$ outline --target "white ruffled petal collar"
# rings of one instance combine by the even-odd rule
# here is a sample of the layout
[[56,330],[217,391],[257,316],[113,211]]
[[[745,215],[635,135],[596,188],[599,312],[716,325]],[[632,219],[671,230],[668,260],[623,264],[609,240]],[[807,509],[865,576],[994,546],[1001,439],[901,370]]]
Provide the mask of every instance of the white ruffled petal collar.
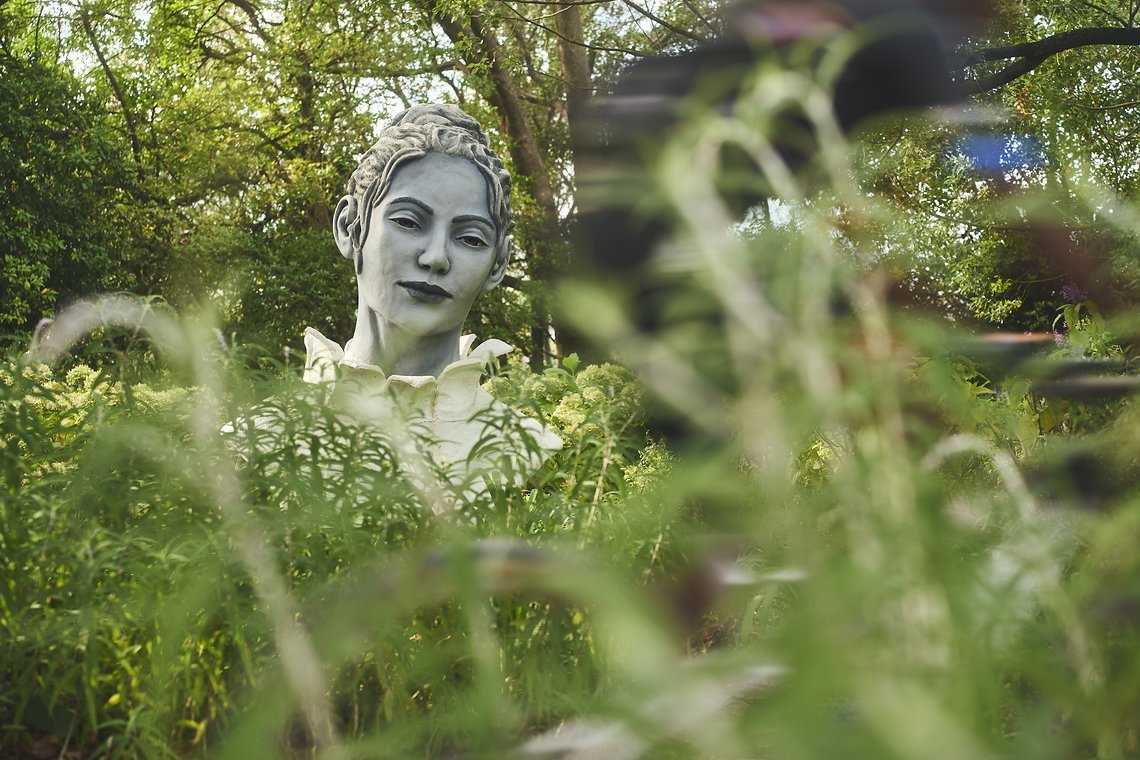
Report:
[[459,342],[459,359],[447,365],[441,372],[438,378],[430,375],[397,375],[387,376],[381,368],[375,365],[345,361],[345,348],[328,338],[312,327],[305,329],[305,344],[307,353],[303,380],[314,383],[329,382],[336,380],[338,367],[352,370],[354,375],[374,374],[377,380],[385,380],[389,383],[421,388],[434,384],[442,385],[454,379],[464,378],[476,371],[479,375],[491,361],[512,351],[513,347],[503,341],[492,338],[475,345],[476,336],[472,334],[462,335]]

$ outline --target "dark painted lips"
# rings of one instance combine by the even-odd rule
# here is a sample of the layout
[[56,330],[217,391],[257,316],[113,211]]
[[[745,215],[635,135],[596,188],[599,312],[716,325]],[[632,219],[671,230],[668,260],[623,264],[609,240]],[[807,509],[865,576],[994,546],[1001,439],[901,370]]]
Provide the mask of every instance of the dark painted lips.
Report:
[[434,302],[445,299],[449,299],[453,297],[448,291],[436,285],[421,281],[401,281],[397,283],[410,293],[413,297]]

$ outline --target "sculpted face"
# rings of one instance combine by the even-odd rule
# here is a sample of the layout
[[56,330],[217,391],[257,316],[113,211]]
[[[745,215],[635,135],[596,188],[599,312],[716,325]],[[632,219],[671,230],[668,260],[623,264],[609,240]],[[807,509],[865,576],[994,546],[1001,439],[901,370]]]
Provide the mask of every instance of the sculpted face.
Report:
[[506,263],[497,259],[499,236],[490,214],[486,180],[472,161],[461,157],[431,153],[398,167],[386,193],[373,211],[361,250],[361,272],[357,278],[361,296],[370,311],[411,337],[428,337],[459,331],[478,294],[495,286],[501,279]]

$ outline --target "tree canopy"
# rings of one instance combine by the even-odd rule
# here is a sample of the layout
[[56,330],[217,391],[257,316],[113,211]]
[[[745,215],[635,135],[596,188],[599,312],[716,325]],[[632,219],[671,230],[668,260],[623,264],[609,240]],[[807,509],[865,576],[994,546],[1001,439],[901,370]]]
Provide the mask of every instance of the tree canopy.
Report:
[[119,266],[126,242],[119,205],[133,188],[134,178],[121,143],[100,112],[99,104],[82,91],[69,70],[34,56],[20,58],[7,48],[0,51],[0,183],[5,189],[5,203],[0,219],[0,254],[3,258],[3,272],[0,276],[0,329],[29,328],[59,300],[83,295],[85,287],[133,284]]
[[[346,4],[315,0],[85,0],[56,4],[14,0],[3,6],[0,139],[4,141],[5,208],[0,224],[5,259],[0,330],[25,331],[63,302],[98,290],[127,289],[159,296],[184,309],[212,301],[239,340],[263,343],[274,351],[297,342],[306,323],[335,334],[346,334],[352,315],[351,272],[338,260],[329,234],[330,211],[352,166],[381,123],[414,101],[453,100],[482,120],[518,178],[516,256],[503,297],[477,304],[472,330],[504,334],[526,348],[536,367],[553,351],[548,283],[565,262],[565,228],[574,211],[574,135],[588,128],[584,114],[590,95],[607,90],[631,60],[700,46],[723,31],[715,3],[705,0],[571,2],[436,0]],[[1013,140],[1032,140],[1049,160],[1002,179],[1069,199],[1065,214],[1074,231],[1117,260],[1131,252],[1129,237],[1104,231],[1106,207],[1077,201],[1087,186],[1132,199],[1136,194],[1140,161],[1136,146],[1137,3],[997,2],[991,27],[956,51],[959,81],[979,105],[999,106],[1009,115],[1001,129]],[[1001,220],[980,218],[995,182],[976,178],[948,144],[950,130],[908,122],[864,138],[866,156],[881,155],[874,192],[911,211],[929,243],[930,257],[911,266],[908,285],[954,314],[1022,327],[1040,326],[1066,275],[1033,254],[1036,243]]]

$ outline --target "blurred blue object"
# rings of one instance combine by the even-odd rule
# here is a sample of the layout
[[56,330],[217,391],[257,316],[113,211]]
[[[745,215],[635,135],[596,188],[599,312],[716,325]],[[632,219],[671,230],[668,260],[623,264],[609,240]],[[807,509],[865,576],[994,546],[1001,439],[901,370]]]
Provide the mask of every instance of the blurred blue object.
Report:
[[977,170],[983,172],[994,172],[1020,168],[1026,169],[1044,166],[1047,162],[1043,147],[1035,137],[1023,134],[975,133],[962,138],[956,145],[956,151]]

